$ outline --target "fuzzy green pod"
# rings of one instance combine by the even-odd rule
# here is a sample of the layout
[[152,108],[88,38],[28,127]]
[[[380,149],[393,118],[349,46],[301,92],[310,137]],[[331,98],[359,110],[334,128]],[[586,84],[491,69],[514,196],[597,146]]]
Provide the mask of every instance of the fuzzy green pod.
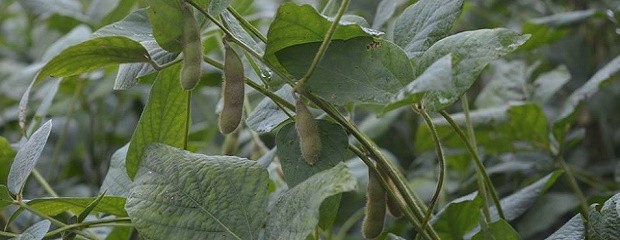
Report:
[[320,156],[321,150],[321,141],[316,121],[304,103],[300,99],[296,99],[296,109],[295,126],[299,139],[300,145],[300,149],[303,157],[307,164],[314,165],[318,160]]
[[183,89],[188,90],[192,90],[198,83],[202,74],[202,70],[201,65],[203,56],[202,45],[200,34],[200,29],[192,11],[191,6],[183,2],[181,5],[181,10],[183,18],[183,66],[181,70],[181,74],[180,79]]
[[379,181],[378,176],[374,172],[369,169],[369,179],[367,191],[366,212],[365,217],[363,221],[362,232],[366,239],[373,239],[377,237],[382,233],[384,225],[384,221],[386,212],[386,193],[384,189],[381,185]]
[[224,134],[232,133],[239,125],[241,121],[243,112],[243,107],[245,95],[244,90],[244,71],[242,61],[235,51],[227,44],[225,44],[225,49],[224,70],[222,87],[223,103],[223,108],[219,116],[219,125],[220,131]]
[[[386,200],[388,212],[391,215],[396,218],[400,218],[404,216],[404,214],[401,209],[396,200],[397,199],[391,198],[393,197],[388,196]],[[393,184],[390,180],[390,185],[394,185]]]

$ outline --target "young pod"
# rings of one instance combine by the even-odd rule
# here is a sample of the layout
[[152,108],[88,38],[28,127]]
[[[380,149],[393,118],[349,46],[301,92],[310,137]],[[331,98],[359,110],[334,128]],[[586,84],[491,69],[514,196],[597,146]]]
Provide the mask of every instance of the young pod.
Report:
[[296,98],[296,109],[295,126],[299,139],[300,145],[300,149],[303,157],[307,164],[314,165],[318,160],[320,156],[321,148],[321,141],[316,121],[306,106],[301,100],[302,99]]
[[191,6],[183,2],[181,4],[181,8],[183,19],[183,32],[182,36],[183,46],[183,66],[182,66],[180,79],[183,89],[188,90],[192,90],[198,83],[202,74],[201,64],[203,56],[202,53],[202,45],[200,35],[200,29],[192,11]]
[[219,125],[220,131],[224,134],[228,134],[234,131],[239,125],[242,118],[244,99],[245,96],[244,91],[244,73],[242,61],[235,51],[227,44],[224,44],[225,46],[224,70],[222,87],[223,103],[223,108],[219,116]]
[[362,231],[363,235],[366,239],[373,239],[377,237],[382,233],[384,225],[384,221],[386,210],[386,193],[380,183],[377,175],[369,169],[369,179],[367,191],[366,212],[365,217],[363,221]]
[[[387,206],[387,207],[389,214],[396,218],[400,218],[404,216],[404,214],[401,209],[396,200],[397,199],[391,198],[393,197],[388,196],[386,200]],[[393,185],[393,182],[391,180],[389,181],[390,185]]]

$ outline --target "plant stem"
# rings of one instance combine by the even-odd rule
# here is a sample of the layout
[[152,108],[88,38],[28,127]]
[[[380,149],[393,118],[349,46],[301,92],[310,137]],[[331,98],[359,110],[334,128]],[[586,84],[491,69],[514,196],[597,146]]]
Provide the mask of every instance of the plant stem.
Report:
[[185,127],[184,131],[185,135],[183,142],[183,148],[184,150],[188,150],[188,144],[190,131],[191,119],[191,102],[192,92],[191,90],[187,90],[186,93],[187,94],[186,115]]
[[227,8],[232,15],[236,18],[245,29],[249,31],[263,42],[265,43],[267,42],[267,38],[257,29],[250,23],[240,14],[233,8],[229,6],[228,8]]
[[313,73],[319,63],[322,59],[330,44],[331,40],[340,20],[347,8],[349,4],[350,0],[343,0],[340,6],[332,24],[326,33],[322,42],[311,64],[303,77],[298,81],[297,87],[302,88],[306,85],[305,84]]
[[556,160],[560,168],[566,173],[566,177],[568,181],[569,185],[573,191],[577,196],[580,202],[580,205],[584,227],[586,239],[589,239],[588,233],[589,229],[589,216],[588,214],[589,208],[586,197],[581,190],[574,176],[570,167],[561,156],[556,156]]
[[[44,219],[46,219],[58,226],[63,227],[67,226],[68,225],[52,217],[38,211],[38,210],[34,209],[24,202],[22,201],[18,201],[18,205],[23,208],[36,215]],[[97,237],[92,234],[88,234],[83,232],[79,230],[75,230],[76,233],[89,239],[98,239]]]
[[36,181],[42,186],[45,191],[53,197],[59,197],[59,196],[55,191],[43,177],[37,169],[33,169],[32,174],[35,178]]
[[[475,158],[480,159],[475,134],[471,120],[470,115],[470,111],[468,99],[465,93],[461,98],[464,113],[465,113],[466,126],[469,140],[471,145],[475,146],[471,154],[476,156]],[[477,182],[483,204],[482,212],[483,212],[487,222],[492,222],[488,201],[489,194],[483,180],[485,172],[480,171],[480,169],[476,167],[476,172],[478,176],[476,182]]]
[[438,112],[445,118],[455,131],[457,134],[465,144],[469,152],[473,155],[475,164],[478,170],[482,175],[478,177],[482,177],[491,195],[497,210],[498,214],[501,219],[505,219],[505,217],[498,197],[492,182],[491,181],[479,156],[475,154],[475,150],[472,144],[468,139],[464,132],[460,128],[454,121],[448,113],[444,111]]
[[[419,221],[423,220],[424,212],[420,206],[424,206],[422,202],[407,185],[407,180],[397,169],[390,160],[389,160],[382,154],[377,145],[364,134],[358,128],[335,109],[332,105],[313,95],[305,92],[306,97],[322,109],[330,116],[339,123],[352,134],[369,153],[371,157],[377,161],[377,165],[385,170],[388,175],[392,180],[403,198],[407,204],[407,208],[403,208],[404,212],[408,208],[412,211],[418,221],[412,222],[412,224],[420,230],[421,228]],[[433,239],[437,239],[438,237],[432,226],[429,230]]]
[[383,176],[377,178],[382,186],[390,196],[397,202],[399,206],[402,210],[406,218],[411,222],[418,232],[423,233],[417,236],[422,236],[426,239],[438,239],[431,236],[430,232],[425,232],[418,217],[414,215],[412,211],[407,207],[407,204],[403,198],[398,197],[398,189],[392,189],[391,185],[388,181],[388,178],[384,177],[382,171],[373,162],[367,155],[358,148],[352,145],[349,145],[348,149],[356,155],[366,164],[370,171],[374,172],[378,176]]
[[106,224],[111,223],[126,222],[130,222],[130,219],[127,217],[121,217],[117,218],[109,219],[104,219],[92,221],[83,222],[74,224],[66,225],[57,229],[56,229],[45,234],[45,238],[49,238],[56,235],[66,231],[77,229],[85,228],[91,226],[103,225]]
[[12,238],[17,236],[19,235],[14,233],[8,232],[0,231],[0,237],[5,237]]
[[[439,196],[443,188],[445,177],[446,167],[445,163],[445,159],[442,147],[435,127],[430,117],[423,107],[420,106],[411,108],[415,111],[423,117],[430,130],[435,146],[436,154],[438,159],[439,171],[438,181],[435,192],[431,200],[427,211],[423,221],[421,231],[424,232],[432,214],[433,210],[435,207]],[[420,235],[417,236],[418,240]]]

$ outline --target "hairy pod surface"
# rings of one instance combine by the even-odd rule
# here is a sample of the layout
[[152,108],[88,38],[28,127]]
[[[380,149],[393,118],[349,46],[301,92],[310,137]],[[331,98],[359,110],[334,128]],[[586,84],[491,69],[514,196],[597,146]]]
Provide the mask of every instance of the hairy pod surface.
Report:
[[180,79],[183,89],[188,90],[192,90],[198,83],[202,74],[202,70],[201,65],[203,56],[202,53],[202,46],[200,34],[200,29],[192,11],[191,6],[184,2],[180,4],[183,18],[183,65]]
[[219,125],[220,131],[224,134],[228,134],[234,131],[239,125],[242,119],[244,99],[245,95],[244,90],[244,73],[242,61],[235,51],[227,44],[225,44],[225,51],[224,70],[222,87],[223,103],[223,108],[219,116]]
[[366,239],[373,239],[377,237],[382,233],[384,225],[384,220],[386,212],[386,193],[380,183],[377,175],[369,169],[369,179],[367,191],[366,213],[363,221],[362,232]]
[[[404,214],[397,202],[397,200],[393,198],[388,195],[386,201],[389,214],[396,218],[400,218],[404,216]],[[394,187],[394,183],[390,180],[389,179],[389,184]]]
[[318,160],[320,156],[321,148],[321,141],[316,121],[306,106],[300,99],[296,99],[296,108],[295,127],[299,138],[300,144],[300,149],[303,157],[307,164],[314,165]]

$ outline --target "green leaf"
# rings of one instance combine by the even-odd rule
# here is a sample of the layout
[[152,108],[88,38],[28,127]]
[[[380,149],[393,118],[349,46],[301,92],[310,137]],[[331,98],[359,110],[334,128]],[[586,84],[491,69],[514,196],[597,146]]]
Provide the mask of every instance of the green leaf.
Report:
[[589,225],[591,226],[588,232],[590,239],[595,240],[620,239],[620,192],[606,201],[600,211],[597,210],[596,205],[591,206],[589,212],[589,216],[590,220]]
[[486,231],[481,231],[477,233],[477,234],[473,236],[472,240],[520,240],[521,238],[517,231],[506,221],[502,219],[488,224]]
[[[39,198],[28,201],[27,204],[32,208],[46,215],[53,216],[66,212],[71,212],[78,213],[82,212],[92,203],[98,198],[94,197],[87,197],[83,198],[77,197],[59,197],[57,198]],[[100,201],[91,211],[95,213],[102,213],[114,215],[121,217],[127,216],[127,213],[124,208],[126,200],[124,197],[105,196]]]
[[233,1],[234,0],[196,0],[195,2],[204,9],[206,9],[208,13],[212,15],[212,16],[216,16],[223,12]]
[[126,37],[116,36],[111,37],[104,37],[91,39],[82,43],[69,47],[63,51],[46,64],[34,80],[38,82],[50,76],[57,77],[63,77],[76,75],[98,69],[104,67],[123,63],[142,62],[147,62],[149,57],[147,50],[139,43]]
[[[471,111],[470,116],[473,124],[478,145],[484,148],[484,152],[488,154],[503,152],[508,152],[539,149],[548,149],[549,145],[548,132],[548,125],[546,115],[540,106],[536,104],[524,104],[520,105],[508,105],[500,107]],[[447,121],[441,117],[433,120],[440,139],[442,139],[442,144],[447,147],[456,148],[464,148],[464,144],[458,135],[454,131]],[[429,141],[415,141],[415,148],[419,151],[427,151],[435,149],[433,143]],[[416,139],[425,139],[430,133],[426,125],[420,124],[416,133]],[[451,114],[455,122],[464,130],[465,125],[465,117],[463,113]]]
[[[358,37],[346,41],[338,40],[332,42],[323,59],[318,65],[312,76],[305,85],[308,90],[335,104],[342,105],[352,102],[357,103],[364,103],[385,104],[404,86],[414,79],[409,61],[402,49],[392,43],[384,40],[367,37]],[[301,78],[310,66],[312,59],[306,56],[313,56],[319,47],[320,43],[310,43],[289,47],[275,53],[284,67],[297,78]]]
[[[274,20],[271,24],[267,36],[267,43],[264,58],[277,68],[283,69],[275,55],[276,52],[291,46],[308,43],[317,42],[322,42],[324,37],[332,22],[320,14],[311,5],[304,5],[300,6],[293,3],[284,3],[279,7]],[[334,33],[332,39],[335,40],[345,40],[362,36],[376,36],[383,34],[371,29],[367,29],[351,23],[341,23]],[[316,50],[310,55],[304,55],[304,59],[308,56],[315,56]]]
[[404,48],[409,58],[413,59],[419,57],[433,44],[447,35],[452,28],[452,26],[460,14],[463,6],[463,0],[420,0],[406,9],[396,20],[394,27],[394,42],[398,45]]
[[112,155],[109,168],[100,189],[100,193],[106,191],[108,195],[113,196],[117,196],[128,197],[133,184],[127,175],[127,171],[125,167],[126,157],[129,145],[129,143],[119,149]]
[[52,128],[52,121],[50,120],[44,124],[35,132],[31,135],[27,142],[20,147],[11,166],[8,178],[8,188],[12,193],[17,195],[22,193],[22,189],[28,177],[33,170],[44,148]]
[[[311,166],[306,163],[301,154],[299,141],[299,137],[295,128],[295,123],[291,122],[283,126],[277,133],[276,138],[277,153],[288,186],[292,188],[314,175],[320,172],[331,168],[344,161],[348,146],[348,138],[346,133],[340,125],[332,123],[325,120],[317,120],[318,131],[322,142],[321,154],[315,165]],[[340,194],[325,200],[322,205],[320,210],[321,228],[326,229],[332,224],[336,217],[340,202]]]
[[533,82],[534,90],[530,98],[534,101],[543,104],[549,99],[565,85],[571,77],[569,70],[563,65],[548,72],[542,74]]
[[[143,45],[148,52],[151,59],[161,65],[171,62],[178,56],[179,53],[169,52],[160,47],[153,36],[153,32],[149,23],[146,9],[140,9],[133,12],[120,21],[111,24],[104,27],[92,34],[96,37],[119,36],[125,36]],[[121,90],[128,89],[134,86],[138,83],[137,79],[157,71],[148,63],[128,63],[120,65],[114,86],[114,90]]]
[[151,90],[151,94],[132,137],[126,157],[126,166],[128,175],[132,180],[138,170],[144,149],[149,143],[158,142],[181,148],[186,140],[187,128],[187,108],[188,102],[187,91],[183,90],[179,82],[179,77],[181,64],[175,64],[175,65],[160,71]]
[[154,40],[153,31],[149,22],[147,15],[147,9],[138,9],[125,17],[125,18],[117,22],[112,23],[99,29],[93,33],[93,37],[97,38],[101,37],[120,36],[124,36],[133,40],[137,42],[142,42],[147,41]]
[[5,185],[0,185],[0,210],[4,209],[4,207],[8,206],[12,204],[13,204],[13,199],[8,189]]
[[[16,153],[12,148],[9,142],[6,138],[0,136],[0,166],[10,166],[16,154]],[[7,184],[7,180],[10,168],[6,167],[2,167],[1,169],[0,167],[0,184],[5,185]]]
[[282,170],[286,179],[287,185],[292,188],[296,186],[310,177],[322,171],[332,168],[344,160],[348,145],[348,140],[347,135],[340,125],[329,122],[325,120],[317,120],[317,124],[322,144],[321,153],[319,158],[315,165],[311,166],[304,161],[300,151],[299,138],[296,131],[294,122],[287,123],[277,133],[276,138],[277,154],[282,166]]
[[92,202],[81,212],[77,218],[77,222],[80,223],[86,218],[103,199],[104,198],[106,193],[104,192],[102,193],[101,193],[99,197],[98,197]]
[[[269,97],[265,97],[254,109],[249,115],[246,120],[246,124],[253,130],[259,133],[266,133],[270,132],[283,122],[289,119],[288,115],[286,115]],[[274,93],[281,97],[290,103],[294,105],[294,99],[292,94],[294,90],[289,85],[285,85]],[[295,111],[288,111],[291,116],[295,115]]]
[[392,98],[390,103],[384,108],[384,112],[390,111],[397,108],[410,105],[421,102],[428,111],[435,111],[447,107],[449,102],[448,99],[457,93],[453,91],[456,89],[452,76],[452,62],[453,60],[450,54],[448,54],[438,60],[429,67],[415,80],[403,88]]
[[538,234],[545,232],[556,227],[559,219],[560,220],[579,207],[579,200],[573,193],[569,192],[560,193],[556,192],[550,192],[540,196],[539,200],[523,215],[515,223],[515,227],[523,238],[526,239],[532,238]]
[[51,224],[49,220],[42,220],[29,227],[21,234],[16,237],[15,237],[10,240],[42,240],[49,229]]
[[356,180],[347,169],[345,163],[341,163],[329,170],[316,174],[285,193],[275,202],[274,206],[269,215],[265,230],[265,239],[273,239],[304,240],[315,228],[319,221],[319,208],[321,204],[327,197],[335,195],[342,192],[351,191],[356,188]]
[[563,143],[564,139],[576,117],[584,101],[588,99],[598,92],[601,87],[612,80],[612,76],[620,71],[620,55],[612,60],[595,74],[581,87],[573,92],[565,102],[556,119],[553,120],[553,135],[558,142]]
[[372,23],[372,28],[375,29],[380,29],[393,15],[396,10],[396,9],[400,2],[399,1],[387,0],[383,0],[377,5],[377,10],[375,14],[374,19]]
[[[500,201],[506,220],[511,221],[522,215],[528,208],[532,206],[535,202],[545,191],[551,187],[556,180],[563,172],[557,171],[547,175],[534,183],[500,200]],[[493,206],[490,210],[493,219],[498,219],[497,209]]]
[[480,218],[480,209],[482,206],[482,200],[477,193],[473,193],[454,200],[449,203],[439,212],[435,215],[431,222],[441,239],[462,239],[464,235],[470,231],[476,226],[477,226]]
[[503,106],[508,102],[518,102],[525,101],[528,93],[529,93],[527,88],[529,80],[533,70],[523,61],[518,60],[509,62],[499,60],[490,64],[487,80],[489,79],[482,90],[478,95],[475,101],[475,106],[478,108],[487,108]]
[[259,166],[257,162],[232,156],[208,156],[192,153],[161,144],[151,144],[146,149],[140,169],[135,179],[131,194],[127,201],[126,209],[134,225],[145,239],[258,239],[259,231],[265,220],[267,214],[269,177],[266,169]]
[[571,32],[571,29],[556,29],[542,24],[538,24],[528,21],[522,24],[521,31],[524,33],[532,35],[530,39],[520,47],[520,50],[526,51],[534,49],[544,45],[552,43],[557,41],[561,39]]
[[578,239],[585,239],[585,230],[582,219],[581,214],[578,214],[573,217],[565,224],[545,240],[557,240]]
[[181,1],[157,0],[147,0],[148,7],[147,10],[148,19],[152,27],[154,36],[158,44],[164,49],[170,52],[180,52],[182,49],[182,27],[183,25],[181,7]]
[[421,75],[426,69],[438,60],[448,54],[452,54],[453,89],[445,90],[447,92],[452,92],[453,94],[447,98],[439,98],[441,105],[449,105],[457,101],[464,92],[468,90],[485,67],[494,60],[511,52],[526,41],[530,35],[522,35],[507,29],[497,29],[486,29],[462,32],[445,38],[432,45],[419,59],[417,66],[417,76]]

